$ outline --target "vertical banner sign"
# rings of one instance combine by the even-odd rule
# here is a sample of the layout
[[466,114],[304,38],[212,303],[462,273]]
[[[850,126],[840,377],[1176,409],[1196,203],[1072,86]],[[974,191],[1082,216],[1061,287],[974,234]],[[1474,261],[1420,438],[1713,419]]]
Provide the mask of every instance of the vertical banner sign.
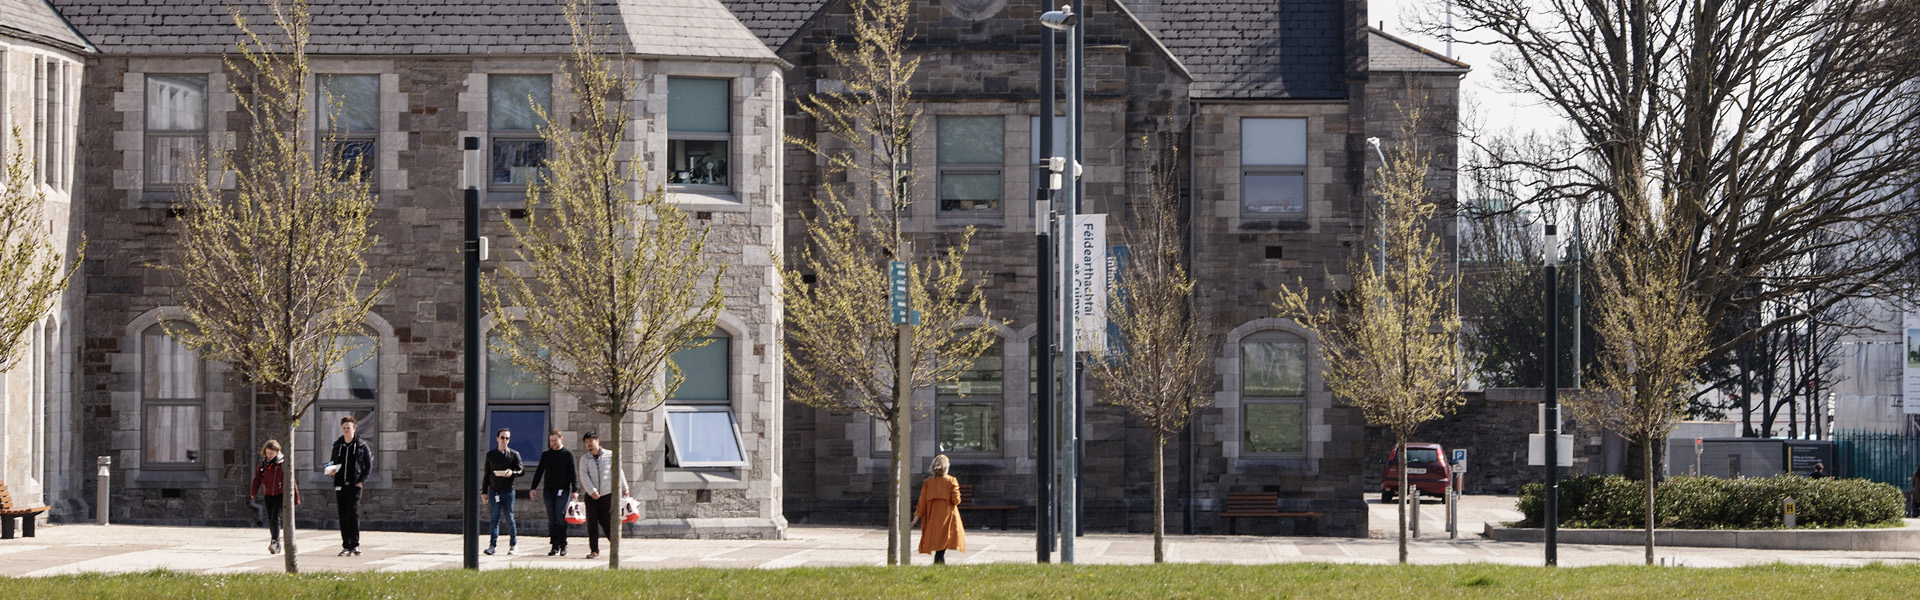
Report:
[[903,261],[892,261],[890,265],[890,284],[889,295],[891,314],[891,322],[895,324],[908,324],[908,298],[907,263]]
[[1920,314],[1906,313],[1903,318],[1903,361],[1902,410],[1903,414],[1920,414]]
[[1109,265],[1106,232],[1106,215],[1102,214],[1076,215],[1069,238],[1072,242],[1073,268],[1071,279],[1074,289],[1074,299],[1071,309],[1074,321],[1076,346],[1083,351],[1091,351],[1097,348],[1104,349],[1107,343],[1108,323],[1107,314]]

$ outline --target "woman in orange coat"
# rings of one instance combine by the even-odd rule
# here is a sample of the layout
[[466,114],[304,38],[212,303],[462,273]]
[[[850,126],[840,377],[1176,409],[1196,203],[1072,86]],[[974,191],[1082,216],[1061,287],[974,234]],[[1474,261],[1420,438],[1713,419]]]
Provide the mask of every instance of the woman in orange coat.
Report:
[[933,553],[935,564],[944,564],[945,550],[966,551],[964,529],[957,506],[960,499],[960,487],[957,479],[948,475],[950,460],[944,455],[937,455],[930,466],[931,476],[924,480],[919,500],[915,510],[914,523],[920,525],[922,536],[917,551],[922,554]]

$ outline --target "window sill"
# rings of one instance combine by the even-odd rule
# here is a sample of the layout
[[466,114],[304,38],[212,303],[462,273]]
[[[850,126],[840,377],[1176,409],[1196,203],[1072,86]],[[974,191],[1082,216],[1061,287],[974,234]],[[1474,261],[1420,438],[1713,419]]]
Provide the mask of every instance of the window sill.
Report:
[[1305,473],[1311,471],[1311,461],[1303,454],[1295,456],[1291,455],[1264,455],[1248,456],[1243,454],[1237,460],[1240,473],[1255,474],[1290,474]]
[[670,203],[687,206],[695,210],[734,211],[745,211],[750,208],[740,201],[737,196],[729,192],[706,192],[682,189],[670,189],[667,193],[667,199]]
[[726,472],[702,470],[683,470],[670,468],[664,472],[659,481],[659,488],[669,490],[700,489],[747,489],[748,484],[729,468]]
[[204,469],[156,469],[144,469],[129,479],[128,486],[139,489],[215,489],[217,485]]
[[[303,490],[311,490],[332,491],[333,486],[332,477],[321,473],[311,473],[299,482]],[[384,476],[377,474],[370,474],[362,487],[366,489],[389,489],[391,486]]]
[[950,460],[952,469],[957,472],[966,472],[979,473],[1000,471],[1006,469],[1008,465],[1008,460],[997,454],[977,454],[973,455],[955,454],[950,452],[946,453]]
[[935,225],[944,227],[959,226],[1005,227],[1006,216],[998,210],[989,212],[937,212],[935,216]]
[[1243,217],[1238,229],[1252,231],[1306,231],[1311,229],[1310,221],[1304,217],[1290,218],[1253,218]]

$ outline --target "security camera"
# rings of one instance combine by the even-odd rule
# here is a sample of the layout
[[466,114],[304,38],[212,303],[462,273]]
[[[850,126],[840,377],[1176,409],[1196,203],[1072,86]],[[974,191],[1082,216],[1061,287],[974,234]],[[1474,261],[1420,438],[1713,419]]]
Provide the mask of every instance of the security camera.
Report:
[[1051,11],[1044,13],[1041,17],[1042,24],[1049,28],[1057,30],[1069,30],[1078,24],[1080,17],[1072,12],[1070,5],[1063,5],[1059,11]]

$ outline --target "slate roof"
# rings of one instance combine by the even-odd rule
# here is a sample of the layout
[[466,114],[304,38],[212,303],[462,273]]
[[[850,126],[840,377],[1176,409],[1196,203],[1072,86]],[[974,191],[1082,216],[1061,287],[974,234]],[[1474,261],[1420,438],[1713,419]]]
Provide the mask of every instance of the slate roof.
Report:
[[1345,0],[1137,0],[1126,3],[1139,17],[1191,71],[1194,79],[1190,93],[1195,99],[1343,99],[1347,93],[1344,37]]
[[[310,0],[309,9],[313,17],[309,53],[319,55],[545,55],[570,53],[570,36],[559,0]],[[233,49],[239,35],[227,7],[237,6],[250,22],[265,26],[273,21],[265,0],[52,0],[69,21],[107,54],[214,55]],[[648,57],[726,58],[776,61],[780,60],[717,0],[594,0],[594,15],[619,22],[609,47]]]
[[797,33],[812,17],[826,6],[830,0],[721,0],[740,21],[758,36],[768,46],[777,50]]
[[46,0],[0,0],[0,35],[43,42],[77,51],[86,51],[89,47],[88,42],[63,19]]
[[1370,71],[1393,72],[1427,72],[1465,74],[1471,69],[1469,65],[1424,48],[1406,40],[1393,36],[1373,27],[1369,27],[1368,46],[1368,67]]

